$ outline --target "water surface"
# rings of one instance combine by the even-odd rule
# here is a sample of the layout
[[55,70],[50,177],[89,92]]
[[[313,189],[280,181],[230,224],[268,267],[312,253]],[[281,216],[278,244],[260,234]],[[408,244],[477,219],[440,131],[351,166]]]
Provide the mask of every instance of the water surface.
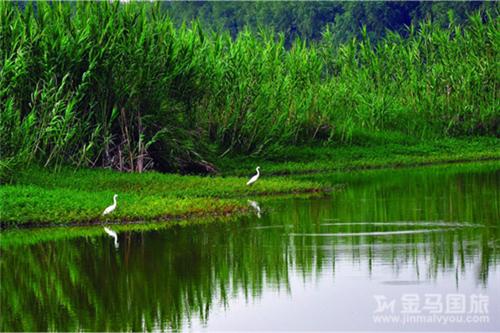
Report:
[[[232,221],[204,225],[167,228],[163,230],[118,233],[119,248],[115,248],[113,239],[103,232],[76,238],[3,246],[0,260],[1,276],[1,331],[88,330],[92,331],[155,330],[425,330],[500,331],[500,167],[498,163],[364,172],[339,175],[305,176],[327,184],[345,184],[342,190],[323,197],[276,199],[251,198],[259,204],[261,212]],[[425,322],[403,324],[402,320],[420,320]],[[6,243],[7,231],[1,238]],[[444,324],[438,320],[455,321]],[[380,309],[382,303],[389,307]]]

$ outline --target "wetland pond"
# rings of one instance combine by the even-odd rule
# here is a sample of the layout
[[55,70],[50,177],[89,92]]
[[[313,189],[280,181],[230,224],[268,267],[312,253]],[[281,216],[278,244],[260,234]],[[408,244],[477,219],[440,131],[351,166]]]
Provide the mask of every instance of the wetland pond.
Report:
[[[3,231],[1,253],[1,308],[0,331],[109,331],[174,330],[184,331],[265,330],[474,331],[500,331],[500,162],[487,163],[359,172],[342,174],[301,176],[328,184],[345,184],[342,189],[325,196],[310,198],[252,198],[259,206],[262,212],[235,218],[231,220],[205,224],[167,227],[149,231],[118,231],[118,248],[100,226],[93,233],[50,240],[36,239],[42,230]],[[15,240],[21,234],[31,241]]]

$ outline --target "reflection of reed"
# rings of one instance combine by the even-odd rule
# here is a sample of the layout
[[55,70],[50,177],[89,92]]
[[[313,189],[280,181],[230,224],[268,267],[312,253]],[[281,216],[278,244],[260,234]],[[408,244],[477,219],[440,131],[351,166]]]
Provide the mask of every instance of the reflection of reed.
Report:
[[[4,250],[2,257],[2,303],[4,311],[12,314],[1,318],[1,330],[47,330],[52,327],[61,330],[87,329],[92,330],[141,330],[143,317],[149,330],[156,325],[164,329],[179,328],[192,317],[206,320],[213,306],[219,303],[226,304],[235,293],[242,293],[248,298],[258,297],[267,285],[288,289],[288,275],[295,270],[306,273],[319,272],[334,267],[336,261],[350,261],[369,267],[382,262],[391,266],[395,272],[409,266],[420,273],[425,280],[435,278],[439,272],[458,269],[462,272],[470,268],[475,257],[479,259],[477,279],[486,283],[489,266],[498,264],[498,251],[494,252],[487,242],[492,236],[488,228],[482,229],[478,235],[465,229],[455,230],[437,234],[410,234],[387,237],[350,237],[331,239],[326,238],[283,237],[283,228],[271,228],[262,230],[242,229],[228,226],[226,231],[211,227],[201,227],[194,230],[172,230],[168,233],[136,233],[127,235],[123,247],[115,253],[106,238],[87,241],[82,239],[69,242],[51,242],[24,248],[22,257],[18,251]],[[19,274],[8,274],[7,267],[15,267]]]
[[289,236],[302,237],[349,237],[354,236],[358,237],[363,236],[387,236],[409,234],[431,233],[434,232],[446,232],[451,229],[421,229],[419,230],[407,230],[385,231],[378,231],[358,232],[354,232],[350,233],[346,232],[326,233],[290,233]]
[[321,226],[345,226],[362,225],[375,226],[388,225],[404,227],[407,226],[435,227],[455,227],[453,228],[461,227],[459,228],[471,227],[480,228],[485,227],[485,225],[466,223],[457,223],[437,221],[438,222],[416,221],[417,222],[411,221],[401,221],[399,222],[354,222],[332,223],[321,223]]

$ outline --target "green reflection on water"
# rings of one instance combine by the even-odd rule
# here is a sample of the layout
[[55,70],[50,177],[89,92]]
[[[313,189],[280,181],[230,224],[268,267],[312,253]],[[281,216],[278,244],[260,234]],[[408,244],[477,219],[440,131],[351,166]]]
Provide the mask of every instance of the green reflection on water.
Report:
[[272,289],[288,293],[291,273],[301,275],[305,283],[313,283],[316,274],[336,274],[335,265],[344,260],[367,266],[369,272],[379,264],[394,270],[409,266],[415,271],[414,280],[450,279],[450,283],[457,283],[474,264],[478,267],[473,278],[487,289],[489,272],[500,265],[499,191],[500,171],[497,163],[483,165],[383,171],[334,176],[306,176],[334,184],[344,182],[348,185],[340,192],[327,197],[309,199],[261,200],[263,218],[243,217],[233,223],[219,223],[186,227],[174,227],[153,231],[122,231],[119,235],[119,248],[115,250],[112,240],[97,228],[84,231],[85,237],[25,245],[16,241],[2,248],[0,298],[2,309],[0,331],[82,330],[103,331],[179,329],[196,320],[206,321],[212,311],[224,307],[230,312],[229,301],[240,293],[247,299],[258,298],[265,290]]

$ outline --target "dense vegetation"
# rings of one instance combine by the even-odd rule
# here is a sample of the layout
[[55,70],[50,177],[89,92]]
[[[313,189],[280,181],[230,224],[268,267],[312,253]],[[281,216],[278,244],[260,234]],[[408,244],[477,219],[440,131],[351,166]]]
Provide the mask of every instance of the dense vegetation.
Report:
[[22,9],[14,3],[0,2],[0,106],[1,112],[0,133],[2,174],[23,164],[98,166],[140,171],[153,167],[162,170],[210,171],[218,157],[242,154],[269,156],[286,146],[321,142],[336,144],[369,139],[374,135],[425,138],[471,135],[497,135],[499,130],[498,75],[499,22],[496,8],[471,15],[463,26],[452,20],[446,28],[428,21],[409,27],[405,36],[390,32],[376,44],[371,41],[366,29],[361,31],[362,37],[337,46],[333,28],[327,25],[319,40],[309,43],[297,37],[289,48],[284,36],[264,29],[258,32],[243,28],[234,39],[228,31],[213,33],[202,29],[198,23],[177,27],[159,5],[108,3],[37,3],[36,11],[30,3]]
[[354,37],[361,38],[362,25],[366,26],[368,35],[372,41],[378,41],[386,35],[387,30],[407,35],[407,26],[427,19],[431,20],[443,28],[447,28],[450,22],[450,10],[453,14],[453,21],[461,24],[466,22],[469,13],[482,9],[492,8],[498,4],[488,1],[435,1],[368,1],[364,2],[310,1],[199,1],[192,2],[183,1],[164,1],[161,8],[166,11],[176,24],[189,23],[195,20],[200,22],[204,28],[208,28],[218,31],[229,31],[234,38],[241,31],[248,27],[257,33],[261,27],[270,28],[277,32],[283,33],[286,45],[290,46],[296,38],[311,40],[318,40],[322,38],[322,31],[329,26],[333,36],[332,42],[337,45],[349,41]]

